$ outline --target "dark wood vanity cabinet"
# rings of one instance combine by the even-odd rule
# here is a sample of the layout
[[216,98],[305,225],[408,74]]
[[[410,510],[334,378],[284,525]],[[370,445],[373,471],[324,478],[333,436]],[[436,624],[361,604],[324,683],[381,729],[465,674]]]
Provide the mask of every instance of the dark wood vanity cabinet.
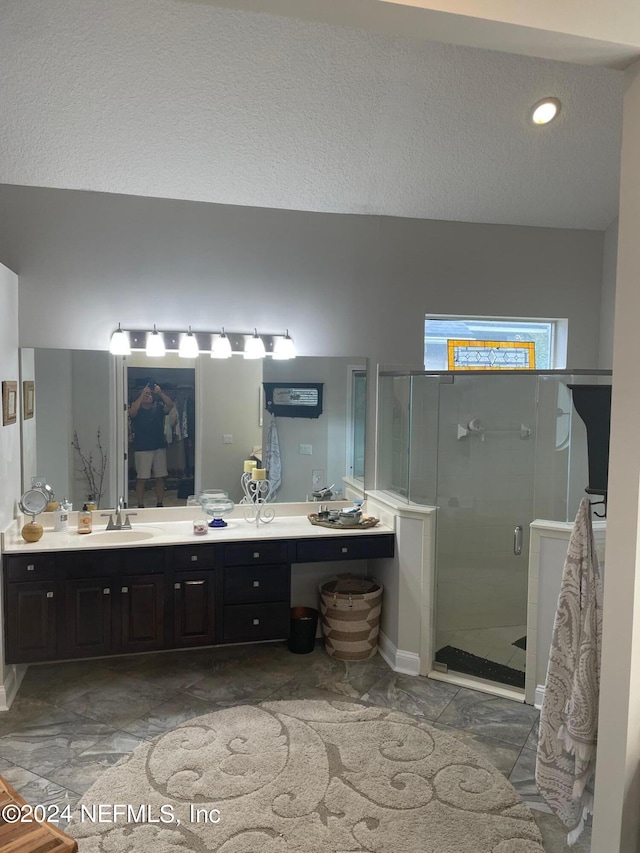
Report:
[[228,544],[224,550],[224,620],[223,641],[228,642],[240,642],[287,638],[289,634],[290,606],[290,565],[289,542],[275,542]]
[[31,582],[13,582],[7,585],[5,600],[6,634],[6,659],[8,663],[25,663],[58,659],[58,601],[55,581],[33,581]]
[[361,535],[226,543],[211,541],[202,544],[113,549],[93,549],[25,555],[7,554],[3,556],[6,663],[28,663],[230,643],[285,639],[289,634],[291,564],[306,562],[327,561],[327,574],[339,569],[331,563],[394,556],[394,533],[369,536]]
[[65,645],[64,652],[66,657],[74,658],[105,655],[111,653],[113,632],[113,579],[107,578],[77,579],[67,580],[65,584],[64,605]]
[[123,577],[120,582],[119,607],[119,641],[112,652],[135,653],[152,651],[164,648],[165,629],[164,606],[164,577],[160,575],[134,575]]
[[221,597],[218,589],[220,574],[216,569],[217,555],[215,545],[175,546],[174,551],[172,587],[173,611],[172,638],[174,647],[191,647],[203,645],[211,645],[219,642],[218,627],[220,623]]
[[60,628],[59,610],[60,588],[57,582],[55,554],[31,554],[24,556],[5,557],[5,585],[4,592],[6,652],[8,662],[28,662],[52,660],[58,657]]

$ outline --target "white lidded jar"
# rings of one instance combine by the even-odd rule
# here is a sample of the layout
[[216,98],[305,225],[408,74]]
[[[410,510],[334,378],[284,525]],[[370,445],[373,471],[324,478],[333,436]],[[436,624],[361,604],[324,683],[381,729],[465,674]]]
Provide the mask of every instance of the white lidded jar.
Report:
[[65,500],[58,504],[54,512],[54,531],[57,532],[67,531],[69,527],[69,514],[68,505],[65,498]]

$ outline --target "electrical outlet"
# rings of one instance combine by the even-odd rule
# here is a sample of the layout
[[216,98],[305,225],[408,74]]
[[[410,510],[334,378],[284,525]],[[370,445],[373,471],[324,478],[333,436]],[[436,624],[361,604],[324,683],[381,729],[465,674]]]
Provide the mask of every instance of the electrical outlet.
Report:
[[312,445],[310,444],[300,444],[299,447],[299,455],[307,455],[311,456],[312,454]]
[[314,469],[312,472],[312,484],[313,490],[317,490],[322,488],[326,485],[324,481],[325,481],[325,474],[323,469]]
[[223,443],[226,444],[232,444],[233,442],[233,435],[229,434],[223,434]]

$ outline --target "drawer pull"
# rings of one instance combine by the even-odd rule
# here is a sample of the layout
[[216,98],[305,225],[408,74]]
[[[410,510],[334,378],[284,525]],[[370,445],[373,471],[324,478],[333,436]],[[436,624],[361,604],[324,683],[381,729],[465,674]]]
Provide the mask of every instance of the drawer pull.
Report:
[[110,588],[104,588],[103,591],[103,595],[109,595],[110,593]]
[[179,589],[181,588],[181,584],[179,582],[175,582],[177,583],[174,583],[174,589],[178,590]]
[[46,597],[51,600],[54,596],[54,592],[52,591],[50,591],[46,593]]
[[206,582],[203,580],[190,580],[185,582],[185,585],[191,586],[196,585],[202,585]]
[[121,592],[124,593],[128,593],[129,589],[127,586],[123,586],[121,589]]
[[260,552],[256,552],[258,551],[254,552],[253,553],[253,559],[254,557],[256,559],[260,557]]
[[196,555],[191,555],[190,559],[193,563],[194,562],[198,561],[198,556]]
[[346,547],[341,547],[341,552],[344,553],[348,553],[348,548]]
[[255,626],[259,626],[260,622],[260,619],[258,618],[253,618],[252,621],[252,625]]
[[30,572],[35,570],[35,566],[34,564],[31,564],[27,565],[27,571],[29,571]]
[[252,585],[254,588],[258,588],[260,585],[260,581],[258,580],[254,580],[252,584]]

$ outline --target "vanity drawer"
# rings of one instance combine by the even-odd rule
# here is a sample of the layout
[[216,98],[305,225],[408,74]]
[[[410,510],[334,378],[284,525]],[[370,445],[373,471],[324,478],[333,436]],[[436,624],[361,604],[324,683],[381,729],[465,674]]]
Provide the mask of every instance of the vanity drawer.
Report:
[[394,533],[366,537],[362,536],[356,536],[329,538],[313,538],[297,541],[296,546],[296,562],[305,562],[368,559],[373,558],[390,557],[394,556]]
[[179,546],[174,548],[174,568],[178,570],[190,570],[204,568],[212,568],[215,564],[215,548],[213,543],[205,545]]
[[289,601],[254,604],[241,604],[224,606],[224,641],[231,642],[251,641],[287,638],[289,632],[290,614]]
[[284,563],[288,562],[288,541],[263,541],[261,542],[227,544],[224,549],[224,566],[232,566],[266,564]]
[[37,553],[24,556],[6,556],[6,563],[7,577],[9,581],[24,581],[54,579],[56,574],[55,557],[53,554],[41,554]]
[[126,549],[121,552],[122,560],[122,570],[123,574],[160,574],[165,572],[165,568],[171,553],[171,549],[164,547],[143,547],[141,548],[132,548]]
[[273,566],[246,566],[225,570],[224,577],[224,601],[228,604],[233,604],[268,601],[289,601],[290,595],[290,574],[288,565],[277,565]]
[[72,579],[83,578],[87,579],[113,575],[119,571],[121,563],[120,553],[116,550],[97,550],[89,549],[81,552],[65,552],[59,555],[59,565],[64,570],[66,578]]

